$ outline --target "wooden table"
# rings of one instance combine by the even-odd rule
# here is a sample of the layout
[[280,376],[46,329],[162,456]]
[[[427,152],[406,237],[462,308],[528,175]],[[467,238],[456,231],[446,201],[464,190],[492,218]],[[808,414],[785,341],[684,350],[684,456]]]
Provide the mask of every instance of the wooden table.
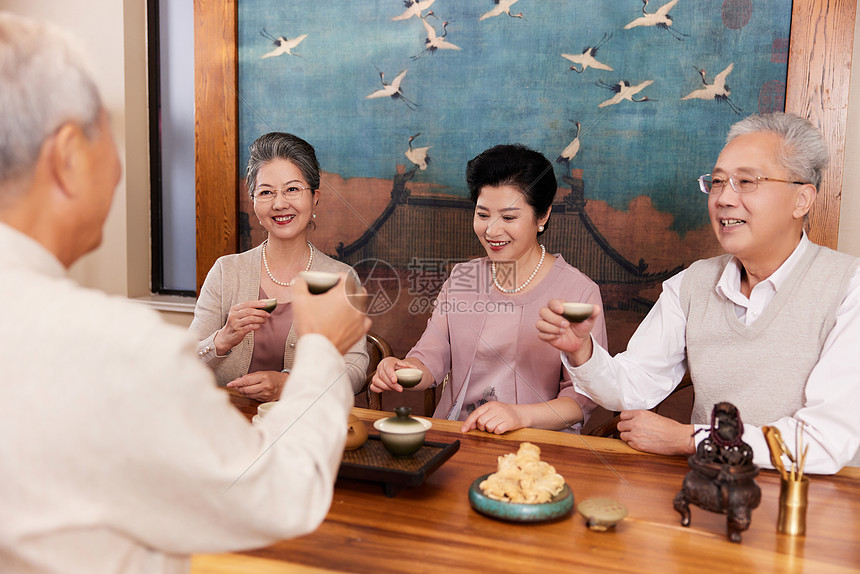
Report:
[[[725,516],[692,507],[691,527],[682,527],[672,502],[688,469],[685,458],[648,455],[634,451],[618,440],[526,429],[498,437],[477,431],[460,434],[459,423],[434,419],[426,440],[444,442],[461,441],[460,450],[417,488],[406,489],[388,499],[377,484],[338,480],[332,506],[322,527],[310,535],[244,553],[194,556],[193,573],[261,572],[519,572],[698,572],[703,570],[742,572],[857,572],[860,567],[860,470],[849,468],[834,476],[811,476],[806,537],[792,537],[776,533],[779,479],[774,471],[764,470],[756,480],[762,490],[762,502],[752,515],[752,524],[739,545],[727,541]],[[601,533],[588,530],[578,513],[552,523],[532,524],[507,523],[488,518],[471,509],[467,492],[473,479],[495,470],[497,456],[515,451],[523,440],[540,445],[542,459],[552,464],[572,488],[577,502],[593,496],[611,497],[626,505],[630,515],[613,531]],[[369,422],[392,414],[355,408],[360,418]],[[254,414],[255,403],[235,396],[233,402],[249,416]]]

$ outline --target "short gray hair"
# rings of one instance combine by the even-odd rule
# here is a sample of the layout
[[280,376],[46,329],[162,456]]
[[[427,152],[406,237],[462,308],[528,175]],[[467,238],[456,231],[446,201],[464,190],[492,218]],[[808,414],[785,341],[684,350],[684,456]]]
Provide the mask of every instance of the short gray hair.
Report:
[[43,142],[66,122],[77,122],[90,138],[97,134],[99,117],[103,106],[98,90],[74,40],[57,27],[4,12],[0,16],[0,118],[0,183],[29,174],[36,164]]
[[293,162],[300,170],[307,183],[314,192],[320,188],[320,170],[314,149],[308,142],[292,134],[279,132],[271,132],[258,137],[249,147],[250,155],[247,166],[246,183],[249,195],[253,199],[259,169],[264,165],[276,159],[284,159]]
[[768,132],[781,136],[783,144],[778,153],[779,162],[790,172],[792,177],[812,184],[818,189],[820,185],[823,171],[827,166],[830,160],[829,150],[820,132],[806,119],[792,113],[776,113],[750,116],[736,123],[731,127],[726,140],[727,144],[737,137],[751,133]]

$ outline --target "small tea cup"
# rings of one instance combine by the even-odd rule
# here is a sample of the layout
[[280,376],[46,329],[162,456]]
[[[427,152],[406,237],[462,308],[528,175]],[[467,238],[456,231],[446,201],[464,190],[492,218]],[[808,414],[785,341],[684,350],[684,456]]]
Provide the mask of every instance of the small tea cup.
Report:
[[298,273],[308,285],[308,289],[311,294],[321,294],[326,292],[337,284],[340,277],[334,273],[314,271],[303,271]]
[[263,299],[264,306],[259,308],[269,313],[273,312],[277,306],[278,302],[276,298],[269,299]]
[[563,302],[564,310],[562,314],[567,321],[577,323],[582,322],[589,318],[592,314],[594,309],[594,305],[586,303],[572,302]]
[[403,388],[411,388],[417,385],[421,382],[423,375],[422,369],[414,368],[403,368],[395,371],[398,382]]
[[258,405],[257,409],[257,413],[261,418],[267,414],[274,406],[278,404],[277,400],[270,402],[266,402]]

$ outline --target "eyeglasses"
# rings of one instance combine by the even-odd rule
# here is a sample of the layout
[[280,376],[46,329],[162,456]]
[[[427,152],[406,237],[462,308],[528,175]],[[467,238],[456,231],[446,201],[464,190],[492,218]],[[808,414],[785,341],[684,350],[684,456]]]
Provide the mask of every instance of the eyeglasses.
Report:
[[253,196],[255,201],[262,202],[272,202],[279,192],[285,200],[296,200],[301,198],[305,190],[308,190],[312,188],[294,185],[281,189],[272,189],[268,188],[260,189]]
[[714,177],[710,174],[706,174],[698,177],[699,189],[706,194],[718,194],[722,192],[727,181],[736,193],[750,193],[757,189],[760,182],[777,182],[801,185],[805,185],[807,182],[785,180],[765,177],[734,174],[727,179],[720,177]]

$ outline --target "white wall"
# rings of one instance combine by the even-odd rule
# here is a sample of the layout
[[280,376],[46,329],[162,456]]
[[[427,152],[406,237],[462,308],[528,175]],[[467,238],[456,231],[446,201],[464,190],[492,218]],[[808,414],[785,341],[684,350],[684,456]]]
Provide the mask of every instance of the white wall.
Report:
[[843,184],[838,243],[838,250],[860,257],[860,12],[855,22],[854,49],[852,63],[851,86],[849,94],[846,141],[845,147]]
[[[83,284],[100,288],[111,293],[133,296],[145,295],[149,288],[149,182],[147,156],[148,144],[146,98],[145,4],[144,0],[87,0],[85,10],[76,2],[58,2],[54,0],[3,0],[3,9],[58,23],[79,37],[93,63],[93,67],[111,117],[117,143],[125,169],[107,222],[103,246],[74,265],[72,273]],[[860,160],[860,81],[860,73],[854,73],[847,119],[848,123],[845,156],[845,172],[838,245],[840,250],[860,257]],[[860,72],[860,42],[855,41],[852,71]],[[860,38],[860,24],[855,30],[855,38]]]
[[[148,292],[149,270],[148,248],[149,218],[146,99],[145,1],[88,0],[84,9],[79,2],[59,2],[55,0],[3,0],[2,9],[55,23],[68,30],[78,38],[90,63],[110,116],[116,142],[124,170],[106,223],[103,244],[99,249],[83,258],[72,267],[71,275],[84,285],[95,286],[113,294],[136,295]],[[131,47],[126,46],[126,39],[133,41]]]

